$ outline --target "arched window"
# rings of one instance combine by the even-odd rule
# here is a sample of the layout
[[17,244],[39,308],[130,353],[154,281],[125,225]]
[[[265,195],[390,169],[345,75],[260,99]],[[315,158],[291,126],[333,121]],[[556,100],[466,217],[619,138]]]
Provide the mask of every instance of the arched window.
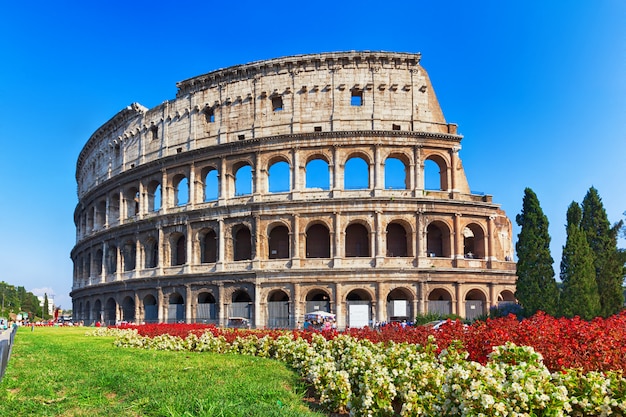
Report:
[[248,260],[252,259],[252,255],[251,234],[250,230],[246,226],[242,226],[235,230],[234,235],[234,260],[237,261],[244,260]]
[[124,196],[124,201],[126,208],[126,217],[131,218],[139,214],[139,193],[137,187],[131,187],[125,191]]
[[117,247],[113,245],[109,245],[108,249],[107,250],[107,273],[109,274],[116,273],[117,271]]
[[157,267],[158,259],[158,249],[157,240],[150,238],[145,244],[144,248],[145,252],[145,268],[153,268]]
[[387,241],[387,257],[404,257],[408,256],[407,245],[407,235],[406,231],[403,226],[397,223],[390,223],[387,227],[387,231],[386,235]]
[[446,161],[441,157],[437,155],[433,155],[424,161],[424,190],[442,190],[444,191],[448,189],[447,168]]
[[270,193],[288,192],[290,189],[290,168],[288,163],[284,161],[280,161],[273,164],[269,167],[268,174],[268,189]]
[[356,223],[350,225],[346,228],[345,256],[348,257],[370,257],[369,238],[369,234],[367,228],[361,224]]
[[103,251],[99,248],[96,252],[94,262],[96,275],[99,276],[102,274],[103,266]]
[[237,196],[248,195],[252,193],[252,169],[250,165],[244,165],[237,169],[235,173],[235,195]]
[[328,228],[322,224],[314,224],[307,229],[306,234],[306,258],[330,258],[330,236]]
[[130,271],[135,269],[136,263],[136,247],[135,242],[129,241],[124,244],[123,253],[123,257],[124,271]]
[[148,204],[148,208],[151,212],[155,212],[159,211],[161,207],[162,199],[161,187],[160,183],[156,181],[153,181],[148,184],[147,190]]
[[482,228],[476,224],[470,224],[463,229],[464,249],[464,257],[470,259],[481,259],[485,257],[485,243],[484,234]]
[[201,263],[213,263],[217,261],[217,236],[214,230],[209,230],[203,237],[201,241]]
[[204,191],[204,202],[217,200],[219,197],[219,186],[218,171],[212,168],[206,175],[204,181],[205,186]]
[[184,265],[186,262],[186,239],[184,235],[180,235],[174,238],[172,248],[172,256],[171,258],[172,266]]
[[175,206],[183,206],[189,203],[189,185],[188,181],[186,177],[180,177],[175,183]]
[[329,190],[330,186],[329,167],[328,162],[322,159],[311,159],[306,165],[306,188],[318,188],[324,190]]
[[353,157],[348,160],[345,165],[344,176],[344,189],[348,190],[353,189],[369,189],[369,168],[367,162],[363,159],[359,157]]
[[272,229],[269,235],[269,259],[280,259],[289,258],[289,232],[286,226],[277,226]]
[[437,221],[428,225],[427,230],[427,255],[431,257],[451,257],[450,246],[450,235],[448,227],[442,222]]
[[399,159],[395,158],[387,158],[385,162],[385,189],[408,189],[408,182],[407,169],[403,161]]

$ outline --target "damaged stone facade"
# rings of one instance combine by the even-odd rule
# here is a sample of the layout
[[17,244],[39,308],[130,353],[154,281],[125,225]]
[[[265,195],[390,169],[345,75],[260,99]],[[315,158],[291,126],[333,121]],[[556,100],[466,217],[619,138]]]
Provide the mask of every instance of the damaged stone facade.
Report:
[[72,296],[74,319],[91,322],[202,322],[226,325],[231,317],[246,317],[254,327],[295,327],[308,312],[320,310],[335,313],[339,329],[389,321],[412,321],[416,314],[432,312],[474,318],[500,303],[514,302],[515,274],[510,220],[489,195],[471,193],[459,155],[461,139],[456,126],[446,122],[419,54],[376,52],[345,52],[285,57],[226,68],[177,83],[177,96],[150,110],[136,103],[122,110],[90,136],[77,161],[78,202],[74,215],[77,242],[71,254],[74,265]]

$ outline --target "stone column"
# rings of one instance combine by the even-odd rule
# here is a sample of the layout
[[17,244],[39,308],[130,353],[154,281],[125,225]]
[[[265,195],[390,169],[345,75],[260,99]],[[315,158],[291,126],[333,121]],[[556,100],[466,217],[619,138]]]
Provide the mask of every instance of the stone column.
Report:
[[166,307],[164,304],[164,297],[162,287],[157,287],[157,292],[158,298],[157,302],[158,310],[158,322],[163,324],[164,320],[164,312]]
[[415,196],[422,196],[424,188],[424,174],[423,176],[424,167],[421,154],[422,148],[419,144],[414,149],[415,170],[414,171],[414,186],[413,190]]
[[158,241],[157,245],[158,251],[157,249],[158,254],[157,265],[159,275],[163,275],[163,270],[165,263],[164,255],[165,251],[164,249],[167,242],[164,242],[165,237],[162,228],[159,224],[158,229]]
[[333,240],[334,248],[334,256],[333,267],[339,267],[341,264],[341,260],[344,256],[344,249],[342,245],[343,239],[342,240],[343,233],[341,229],[341,213],[335,211],[334,216],[334,242]]
[[134,324],[139,324],[143,322],[144,320],[143,307],[142,309],[141,301],[137,292],[134,293],[135,317]]
[[291,266],[296,268],[300,266],[300,256],[299,252],[300,246],[299,218],[299,214],[292,214],[292,231],[291,236],[292,242],[292,251],[291,256],[292,260],[292,264]]
[[495,251],[495,229],[494,224],[495,216],[489,216],[487,223],[488,234],[487,239],[488,237],[488,246],[486,254],[486,261],[493,261],[497,259]]
[[196,183],[195,166],[193,162],[190,168],[188,185],[189,183],[189,195],[188,205],[192,210],[197,203],[196,201],[197,189],[198,185]]
[[455,145],[450,151],[451,164],[450,171],[450,182],[449,189],[452,191],[458,191],[457,186],[456,172],[456,168],[458,164],[458,154],[460,147]]
[[161,214],[166,214],[170,205],[170,197],[171,191],[168,183],[168,179],[167,174],[165,170],[162,171],[161,188],[161,206],[160,208]]
[[464,301],[462,298],[462,283],[458,282],[455,284],[456,312],[453,311],[453,314],[455,314],[461,317],[465,318],[465,312],[463,308],[464,306]]
[[216,270],[221,271],[223,270],[225,261],[225,232],[224,219],[219,217],[218,222],[218,257],[216,265]]
[[187,254],[186,259],[186,264],[184,267],[185,270],[190,271],[192,267],[195,263],[195,254],[193,248],[194,247],[193,242],[193,230],[191,224],[187,222],[186,229],[186,250]]
[[228,198],[228,193],[227,195],[228,190],[227,185],[229,177],[226,172],[227,168],[226,167],[226,161],[224,157],[220,161],[220,166],[218,176],[219,185],[218,183],[219,190],[218,201],[219,206],[224,204],[224,200]]
[[185,287],[186,292],[185,299],[185,320],[187,324],[192,323],[192,292],[189,284],[185,285]]
[[375,230],[374,234],[375,238],[375,249],[376,265],[382,265],[386,256],[386,251],[384,246],[383,235],[386,235],[386,230],[383,230],[382,217],[382,211],[377,210],[375,216]]
[[293,324],[295,325],[300,320],[300,316],[304,314],[301,313],[300,292],[301,290],[299,282],[293,282],[292,304],[293,308],[292,315],[293,313]]
[[376,286],[377,304],[377,313],[375,314],[378,316],[372,319],[379,322],[386,321],[389,319],[386,315],[386,299],[385,295],[387,287],[387,285],[379,282]]
[[454,238],[454,245],[452,257],[454,259],[464,259],[464,238],[461,227],[461,220],[462,213],[455,213],[454,222],[454,232],[453,230]]
[[218,295],[217,299],[218,309],[218,323],[220,327],[226,325],[225,320],[227,317],[227,309],[228,307],[226,303],[225,296],[225,292],[224,288],[223,283],[219,282],[217,285],[218,289]]
[[344,329],[346,326],[346,319],[344,311],[343,295],[343,291],[341,283],[337,282],[335,285],[335,299],[334,303],[335,305],[336,323],[338,329]]
[[374,195],[380,195],[381,190],[385,190],[384,177],[384,161],[381,160],[381,153],[380,149],[382,144],[376,144],[374,151],[373,176],[373,187],[371,183],[369,187],[374,189]]

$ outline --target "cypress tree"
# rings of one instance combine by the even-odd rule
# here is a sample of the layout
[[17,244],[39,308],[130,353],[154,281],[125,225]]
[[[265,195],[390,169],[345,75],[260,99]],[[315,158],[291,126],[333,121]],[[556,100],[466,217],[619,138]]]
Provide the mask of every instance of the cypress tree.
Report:
[[44,294],[44,299],[42,311],[42,319],[44,320],[49,316],[48,311],[49,313],[49,304],[48,300],[47,293]]
[[597,316],[600,312],[600,300],[595,275],[594,258],[584,232],[580,227],[582,212],[580,206],[575,202],[571,202],[567,212],[567,239],[563,250],[560,268],[560,278],[563,284],[563,288],[560,299],[560,314],[567,317],[579,316],[585,319],[589,320]]
[[623,223],[621,221],[612,227],[609,222],[599,194],[595,188],[591,186],[582,203],[582,212],[581,227],[585,234],[589,245],[594,255],[595,276],[600,298],[600,316],[607,317],[616,313],[622,308],[624,302],[623,286],[624,268],[624,261],[622,253],[617,248],[617,235]]
[[526,188],[524,194],[522,212],[516,216],[516,222],[521,228],[516,245],[516,250],[518,258],[517,267],[516,297],[524,309],[524,313],[529,316],[540,310],[551,315],[556,315],[558,302],[559,291],[554,277],[553,260],[550,251],[550,237],[548,231],[548,220],[541,208],[537,196],[530,188]]

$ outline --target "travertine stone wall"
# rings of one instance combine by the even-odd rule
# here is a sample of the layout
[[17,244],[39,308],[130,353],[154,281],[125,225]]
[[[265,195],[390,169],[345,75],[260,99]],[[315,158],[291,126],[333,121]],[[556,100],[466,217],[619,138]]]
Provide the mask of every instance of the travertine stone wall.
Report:
[[[489,196],[471,193],[459,155],[461,138],[455,125],[446,123],[426,71],[419,65],[420,55],[382,52],[347,52],[286,57],[227,68],[179,82],[177,97],[151,109],[132,103],[99,128],[86,143],[77,161],[78,204],[74,215],[78,240],[71,254],[75,265],[73,295],[75,315],[87,321],[207,321],[225,325],[229,316],[245,316],[256,326],[294,326],[309,309],[319,308],[336,313],[339,326],[361,325],[366,321],[411,320],[417,313],[444,312],[473,317],[502,302],[514,302],[514,270],[510,221]],[[328,187],[310,186],[310,175],[328,178]],[[248,168],[250,189],[242,191],[238,178]],[[388,175],[402,176],[404,187],[388,186]],[[427,165],[436,166],[436,189],[425,187],[432,174]],[[286,179],[287,189],[278,191],[271,189],[276,177]],[[347,184],[356,177],[365,179],[366,185],[354,190]],[[313,171],[311,161],[326,164],[321,174]],[[363,165],[356,175],[349,165],[356,161]],[[400,171],[391,171],[392,162],[403,166]]]

